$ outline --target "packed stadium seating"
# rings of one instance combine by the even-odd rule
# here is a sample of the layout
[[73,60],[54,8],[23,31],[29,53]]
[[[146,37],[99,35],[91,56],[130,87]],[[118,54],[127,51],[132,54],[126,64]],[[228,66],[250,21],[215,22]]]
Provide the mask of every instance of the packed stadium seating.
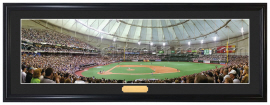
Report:
[[[159,80],[135,80],[131,81],[119,80],[112,80],[103,78],[101,79],[97,79],[94,77],[84,77],[76,75],[76,72],[90,66],[105,65],[115,62],[118,62],[124,59],[127,60],[159,60],[164,59],[164,56],[150,55],[145,54],[135,55],[126,55],[125,58],[121,55],[107,55],[105,56],[100,54],[94,55],[77,54],[73,55],[65,54],[51,54],[53,53],[44,54],[26,53],[24,48],[22,46],[22,59],[21,57],[22,65],[22,72],[26,73],[28,70],[27,76],[31,75],[31,70],[35,69],[40,70],[41,76],[39,76],[49,78],[52,80],[49,82],[44,82],[41,77],[40,83],[231,83],[230,79],[234,81],[233,79],[237,79],[243,83],[247,83],[248,79],[248,56],[236,55],[229,55],[228,64],[223,67],[212,70],[202,71],[204,72],[179,77],[177,78],[166,78]],[[44,42],[54,44],[58,44],[86,48],[93,48],[92,46],[75,38],[52,31],[45,30],[27,29],[22,29],[22,39],[37,43]],[[226,55],[203,55],[192,59],[194,60],[198,60],[221,61],[226,61],[227,57]],[[41,48],[37,47],[33,47],[34,51],[39,50],[46,52],[53,52],[57,51],[68,52],[85,52],[80,50],[71,50],[55,48],[45,47]],[[182,58],[176,60],[187,60],[188,54],[179,54]],[[237,71],[234,78],[228,77],[228,73],[233,71]],[[23,84],[26,76],[22,76]],[[48,73],[53,73],[53,76],[48,75]],[[176,59],[175,57],[170,60]],[[29,81],[25,83],[30,83]]]
[[21,32],[22,40],[27,40],[31,42],[39,43],[44,42],[51,44],[55,44],[54,45],[58,44],[70,46],[84,48],[92,48],[92,46],[84,42],[83,42],[76,38],[66,35],[59,33],[55,31],[47,30],[30,29],[26,29],[22,28],[22,34]]

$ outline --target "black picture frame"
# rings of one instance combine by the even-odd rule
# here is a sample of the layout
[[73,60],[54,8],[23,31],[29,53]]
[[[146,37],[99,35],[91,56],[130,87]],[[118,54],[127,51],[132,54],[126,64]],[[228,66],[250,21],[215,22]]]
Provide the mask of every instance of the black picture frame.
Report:
[[[175,3],[168,3],[164,4],[156,3],[136,3],[132,4],[120,3],[95,3],[91,4],[77,3],[41,3],[43,4],[35,3],[31,4],[25,3],[4,3],[3,8],[4,12],[3,17],[3,28],[4,51],[3,56],[4,60],[3,85],[3,101],[6,102],[218,102],[266,102],[267,100],[267,46],[267,3],[207,3],[187,3],[183,4]],[[30,18],[34,19],[41,18],[126,18],[249,18],[251,22],[250,29],[250,70],[251,74],[250,84],[239,85],[201,84],[176,85],[166,84],[145,84],[149,88],[148,93],[122,93],[121,89],[125,84],[106,84],[84,85],[74,85],[70,84],[60,85],[46,84],[48,85],[26,85],[20,84],[18,77],[20,68],[20,49],[18,45],[20,42],[20,24],[19,26],[20,19],[25,19]],[[79,90],[85,90],[85,93],[80,93]],[[90,13],[95,13],[95,15],[90,15]],[[78,92],[72,91],[77,89]]]

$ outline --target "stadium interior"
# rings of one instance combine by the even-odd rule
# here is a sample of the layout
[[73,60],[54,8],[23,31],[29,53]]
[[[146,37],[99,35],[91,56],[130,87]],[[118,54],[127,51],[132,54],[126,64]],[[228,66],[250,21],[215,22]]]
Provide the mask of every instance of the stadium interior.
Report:
[[22,66],[21,75],[21,83],[77,83],[81,84],[94,83],[249,83],[249,27],[249,19],[23,19],[21,22],[21,62]]

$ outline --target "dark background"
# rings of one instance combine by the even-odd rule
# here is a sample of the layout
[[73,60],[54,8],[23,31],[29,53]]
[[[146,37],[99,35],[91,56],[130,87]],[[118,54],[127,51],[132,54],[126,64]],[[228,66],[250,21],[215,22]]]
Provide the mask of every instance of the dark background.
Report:
[[[5,46],[4,53],[5,58],[4,61],[4,84],[4,93],[9,97],[20,97],[24,96],[25,99],[31,95],[29,99],[34,98],[31,96],[42,96],[44,99],[50,97],[65,97],[69,96],[71,98],[88,98],[92,97],[93,99],[105,97],[110,99],[117,98],[116,100],[121,97],[124,99],[136,96],[149,97],[148,101],[154,98],[155,97],[170,99],[170,97],[178,97],[187,100],[191,100],[195,99],[203,101],[214,99],[218,100],[227,99],[235,100],[236,98],[244,100],[246,99],[242,97],[267,97],[266,96],[266,55],[262,55],[266,53],[266,36],[264,36],[266,30],[262,31],[264,27],[262,21],[266,21],[262,13],[266,11],[258,7],[266,4],[253,4],[253,8],[248,4],[239,5],[233,4],[210,4],[206,5],[198,4],[170,4],[136,4],[126,5],[122,4],[118,5],[114,4],[91,4],[91,6],[84,4],[54,4],[55,7],[45,4],[40,4],[34,5],[28,4],[14,6],[14,4],[8,8],[4,9],[4,15],[7,20],[4,19],[4,27],[8,33],[6,36],[4,33],[4,42]],[[250,50],[250,84],[37,84],[20,84],[20,48],[20,19],[45,19],[69,19],[73,18],[79,19],[84,18],[91,19],[119,19],[117,18],[126,19],[162,19],[182,19],[250,19]],[[123,85],[147,85],[149,90],[148,90],[147,94],[123,94],[122,89]],[[119,94],[113,96],[108,94]],[[142,99],[136,99],[142,101],[147,101]],[[7,6],[12,4],[3,4]],[[108,95],[99,95],[97,94],[106,94]],[[150,95],[152,94],[160,94],[158,95]],[[5,13],[9,13],[6,16]],[[204,97],[207,100],[203,100]],[[256,100],[261,100],[260,98]]]

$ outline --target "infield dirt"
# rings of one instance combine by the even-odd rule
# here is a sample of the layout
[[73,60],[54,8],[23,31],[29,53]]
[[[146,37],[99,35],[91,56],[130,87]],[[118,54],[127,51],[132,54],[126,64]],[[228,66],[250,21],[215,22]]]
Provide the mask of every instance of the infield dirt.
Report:
[[153,70],[154,71],[153,74],[157,74],[169,73],[180,72],[180,71],[174,68],[161,66],[144,65],[143,65],[117,65],[108,70],[102,73],[98,72],[97,73],[97,74],[104,75],[116,74],[129,75],[142,75],[151,74],[153,73],[112,73],[111,71],[116,68],[119,67],[131,67],[129,68],[136,67],[147,67]]

